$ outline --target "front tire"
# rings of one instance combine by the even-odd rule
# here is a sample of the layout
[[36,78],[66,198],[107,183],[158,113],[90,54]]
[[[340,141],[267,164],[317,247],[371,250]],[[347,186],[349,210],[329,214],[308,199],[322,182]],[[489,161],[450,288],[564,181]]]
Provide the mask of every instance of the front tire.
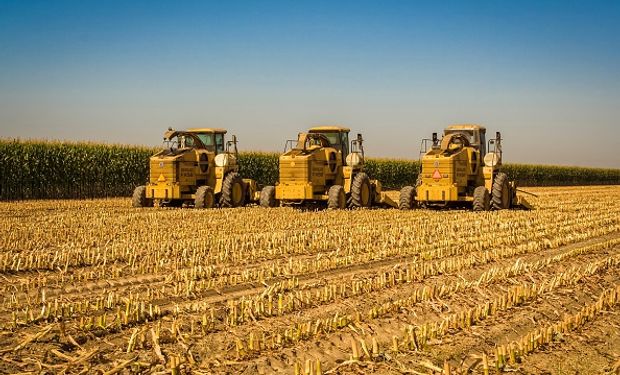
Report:
[[206,209],[213,208],[215,200],[213,189],[209,186],[200,186],[197,190],[195,196],[194,207],[198,209]]
[[226,207],[230,208],[243,206],[245,203],[245,184],[243,180],[239,174],[235,172],[229,172],[225,177],[222,184],[222,191],[219,203],[221,207]]
[[273,186],[265,186],[261,191],[259,201],[259,205],[266,208],[275,207],[277,202],[276,203],[275,194],[275,187]]
[[399,204],[399,210],[409,210],[415,207],[415,203],[416,189],[412,186],[406,186],[401,189],[400,193]]
[[366,208],[372,206],[372,191],[371,187],[370,180],[367,174],[363,172],[359,172],[354,176],[351,186],[351,193],[349,205],[350,208]]
[[328,209],[344,209],[346,204],[346,197],[344,189],[341,185],[333,185],[328,192]]
[[132,206],[136,208],[145,207],[149,207],[153,206],[153,202],[151,199],[147,199],[146,196],[146,186],[142,185],[135,188],[133,193],[132,200]]
[[508,180],[508,177],[505,173],[501,172],[495,176],[493,183],[491,194],[491,208],[495,210],[507,209],[510,208],[511,200],[511,195],[510,188]]
[[488,211],[490,208],[490,196],[488,191],[485,186],[479,186],[475,188],[473,195],[473,211]]

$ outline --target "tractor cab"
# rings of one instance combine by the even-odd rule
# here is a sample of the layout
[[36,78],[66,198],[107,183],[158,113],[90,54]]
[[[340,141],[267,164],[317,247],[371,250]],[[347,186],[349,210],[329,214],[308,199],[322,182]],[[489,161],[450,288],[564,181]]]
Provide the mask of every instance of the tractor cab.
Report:
[[332,147],[339,151],[342,155],[342,160],[346,160],[349,153],[349,130],[351,129],[337,126],[317,126],[309,129],[308,134],[311,135],[318,134],[322,136],[327,139],[329,143],[329,147]]
[[190,149],[205,150],[211,153],[218,154],[225,152],[225,140],[224,136],[227,131],[223,129],[212,129],[208,128],[194,129],[189,129],[185,131],[178,131],[170,128],[165,133],[163,138],[164,142],[164,149],[176,153]]
[[299,133],[296,145],[292,148],[294,149],[308,152],[318,148],[331,147],[329,139],[323,135],[318,133]]
[[486,153],[486,128],[480,125],[466,124],[462,124],[460,125],[452,125],[447,127],[444,131],[444,136],[441,143],[442,148],[447,147],[448,144],[461,144],[476,149],[480,154],[482,160]]
[[[441,139],[437,138],[437,133],[433,133],[431,139],[423,139],[420,154],[421,165],[424,166],[423,160],[429,160],[439,157],[444,162],[452,163],[451,159],[455,157],[459,160],[465,157],[468,161],[456,161],[455,165],[466,163],[470,180],[474,179],[481,178],[482,168],[483,161],[487,153],[486,128],[482,126],[473,124],[459,124],[446,127]],[[432,147],[427,147],[430,143]]]
[[225,134],[228,132],[224,129],[210,128],[193,128],[188,130],[188,132],[196,135],[201,141],[204,146],[207,150],[216,154],[225,153]]
[[162,154],[163,156],[174,155],[193,149],[206,150],[205,146],[201,139],[196,135],[188,132],[169,129],[168,131],[164,133],[163,142],[163,149]]

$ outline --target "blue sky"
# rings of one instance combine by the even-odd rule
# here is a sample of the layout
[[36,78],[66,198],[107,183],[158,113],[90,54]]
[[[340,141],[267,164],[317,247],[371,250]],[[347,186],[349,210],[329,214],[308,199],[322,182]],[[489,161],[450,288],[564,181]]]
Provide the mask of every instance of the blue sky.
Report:
[[417,158],[420,139],[454,122],[482,123],[492,132],[503,131],[505,159],[513,162],[620,167],[620,88],[620,1],[215,1],[0,1],[0,137],[75,139],[156,145],[167,126],[178,128],[201,126],[225,127],[239,136],[241,149],[280,150],[286,140],[313,124],[341,123],[364,135],[368,155]]

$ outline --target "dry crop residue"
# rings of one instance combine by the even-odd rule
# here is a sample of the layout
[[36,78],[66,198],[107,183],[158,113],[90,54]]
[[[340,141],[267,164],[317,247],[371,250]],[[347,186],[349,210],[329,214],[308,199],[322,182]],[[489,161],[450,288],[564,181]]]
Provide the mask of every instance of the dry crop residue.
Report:
[[387,209],[331,211],[304,211],[288,208],[262,209],[257,207],[207,210],[153,208],[133,210],[128,199],[10,202],[0,204],[0,373],[99,373],[274,373],[309,374],[332,373],[484,373],[516,370],[523,373],[612,373],[620,367],[620,205],[620,186],[530,189],[539,194],[534,211],[513,210],[476,213],[463,210],[424,210],[402,211]]

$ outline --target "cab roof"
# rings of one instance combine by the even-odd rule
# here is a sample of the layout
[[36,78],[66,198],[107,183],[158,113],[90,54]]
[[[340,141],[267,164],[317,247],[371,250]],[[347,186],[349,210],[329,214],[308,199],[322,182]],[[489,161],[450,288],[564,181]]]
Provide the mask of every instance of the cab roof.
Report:
[[190,128],[186,130],[188,131],[186,132],[199,133],[227,133],[227,131],[226,129],[218,128]]
[[485,127],[477,124],[454,124],[447,127],[446,126],[446,130],[480,130],[485,131],[486,129]]
[[349,132],[350,130],[349,128],[338,126],[316,126],[309,129],[309,132]]

